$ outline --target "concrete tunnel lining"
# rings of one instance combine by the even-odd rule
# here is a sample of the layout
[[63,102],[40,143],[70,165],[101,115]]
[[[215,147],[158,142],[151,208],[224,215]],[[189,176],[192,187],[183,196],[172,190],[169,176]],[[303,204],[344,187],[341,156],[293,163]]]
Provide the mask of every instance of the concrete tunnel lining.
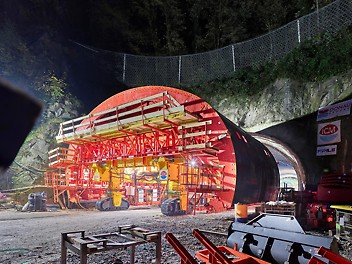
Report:
[[[257,133],[251,133],[252,136],[268,148],[269,150],[272,149],[276,151],[286,158],[286,159],[292,166],[296,174],[298,183],[298,190],[296,191],[300,191],[304,190],[304,187],[306,183],[306,175],[301,162],[299,158],[292,150],[292,149],[278,139]],[[275,157],[274,152],[273,155]]]

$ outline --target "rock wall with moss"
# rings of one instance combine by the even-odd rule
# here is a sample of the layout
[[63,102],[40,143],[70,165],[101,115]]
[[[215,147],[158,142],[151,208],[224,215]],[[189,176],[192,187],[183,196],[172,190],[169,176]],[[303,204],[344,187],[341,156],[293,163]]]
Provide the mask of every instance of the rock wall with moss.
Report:
[[306,115],[313,113],[323,106],[329,105],[347,98],[352,94],[352,71],[338,76],[334,76],[323,82],[302,82],[290,79],[279,79],[267,86],[262,91],[250,96],[236,96],[236,94],[230,96],[219,93],[214,93],[214,96],[206,99],[216,110],[223,114],[233,122],[244,129],[249,132],[255,132],[274,125]]
[[351,154],[352,152],[352,147],[349,143],[352,130],[351,115],[337,118],[336,120],[341,120],[341,128],[342,138],[341,142],[337,143],[337,154],[332,156],[320,157],[316,156],[317,144],[317,129],[316,113],[319,108],[325,106],[348,99],[352,98],[352,70],[347,73],[332,77],[322,82],[305,82],[289,79],[278,79],[271,84],[267,85],[262,91],[249,96],[242,96],[241,94],[229,96],[225,96],[221,93],[216,93],[207,100],[215,109],[248,132],[254,132],[268,136],[289,147],[295,154],[301,162],[305,174],[306,184],[314,189],[320,181],[320,177],[324,174],[329,173],[343,174],[352,172]]
[[75,118],[79,115],[78,108],[74,101],[67,99],[59,102],[55,102],[51,104],[47,104],[37,125],[27,137],[24,143],[18,153],[13,163],[0,178],[0,189],[9,189],[25,187],[33,185],[44,185],[44,171],[48,169],[48,151],[58,147],[55,137],[58,133],[60,123],[66,120]]

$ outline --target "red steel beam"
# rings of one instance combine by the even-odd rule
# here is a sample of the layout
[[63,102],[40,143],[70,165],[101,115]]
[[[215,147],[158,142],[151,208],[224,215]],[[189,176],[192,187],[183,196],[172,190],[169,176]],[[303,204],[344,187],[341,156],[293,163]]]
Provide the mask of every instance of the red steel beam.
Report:
[[181,264],[196,264],[198,263],[193,257],[187,250],[178,240],[172,233],[166,233],[165,237],[166,239],[172,246],[179,255],[181,259]]
[[[334,264],[351,264],[352,262],[349,260],[329,250],[322,246],[321,246],[318,251],[317,254],[326,259],[329,260],[329,263]],[[327,262],[323,260],[322,260],[317,257],[313,256],[309,261],[308,264],[324,264]]]

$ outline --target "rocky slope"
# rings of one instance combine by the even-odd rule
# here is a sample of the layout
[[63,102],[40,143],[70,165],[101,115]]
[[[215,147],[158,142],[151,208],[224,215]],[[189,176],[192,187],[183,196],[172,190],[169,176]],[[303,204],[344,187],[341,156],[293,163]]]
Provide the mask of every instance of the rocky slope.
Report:
[[60,122],[62,122],[79,116],[77,108],[73,101],[65,100],[64,101],[46,105],[41,116],[38,121],[36,126],[28,136],[18,153],[15,160],[3,177],[0,177],[0,189],[5,189],[18,188],[35,184],[43,184],[43,173],[48,167],[48,151],[58,147],[55,138],[58,132]]
[[280,79],[265,88],[262,92],[250,97],[243,98],[241,97],[230,97],[224,98],[222,94],[217,94],[209,100],[209,103],[220,112],[236,124],[248,131],[257,131],[285,121],[300,117],[315,112],[320,107],[328,105],[347,98],[352,94],[352,70],[347,73],[339,76],[334,76],[324,82],[305,83],[298,81],[287,79]]

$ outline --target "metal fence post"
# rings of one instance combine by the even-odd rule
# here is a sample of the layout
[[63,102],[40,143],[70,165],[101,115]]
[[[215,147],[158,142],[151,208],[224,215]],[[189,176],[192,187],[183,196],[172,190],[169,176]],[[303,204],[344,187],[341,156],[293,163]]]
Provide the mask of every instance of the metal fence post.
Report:
[[319,13],[319,0],[316,0],[316,10],[317,18],[317,22],[318,34],[320,32],[320,28]]
[[123,82],[125,82],[125,80],[126,72],[125,74],[126,68],[126,54],[124,54],[123,65]]
[[234,73],[236,71],[235,56],[234,49],[234,45],[232,45],[232,54],[233,68]]
[[300,28],[300,22],[298,18],[297,21],[297,29],[298,43],[301,43]]
[[178,77],[178,82],[180,85],[181,77],[181,66],[182,58],[183,57],[179,56],[179,62]]

